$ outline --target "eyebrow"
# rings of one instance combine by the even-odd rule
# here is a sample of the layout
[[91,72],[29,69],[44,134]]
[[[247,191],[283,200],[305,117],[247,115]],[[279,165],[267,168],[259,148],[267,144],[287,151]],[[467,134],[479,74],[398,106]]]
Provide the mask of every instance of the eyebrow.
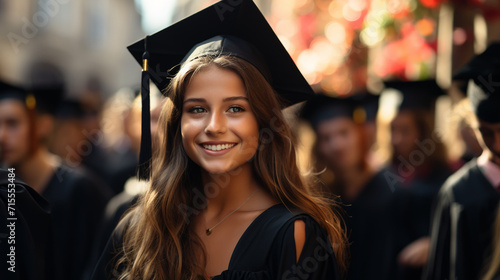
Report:
[[[225,102],[239,100],[243,100],[248,101],[248,98],[243,96],[236,96],[232,97],[228,97],[223,99],[222,101]],[[202,98],[190,98],[185,100],[184,99],[184,103],[193,102],[201,102],[205,103],[207,102],[206,99]]]

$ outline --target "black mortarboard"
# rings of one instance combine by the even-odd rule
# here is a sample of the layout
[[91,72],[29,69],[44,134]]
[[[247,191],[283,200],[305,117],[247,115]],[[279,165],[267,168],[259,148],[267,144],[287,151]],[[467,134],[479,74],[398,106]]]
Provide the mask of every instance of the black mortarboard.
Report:
[[60,87],[35,87],[29,90],[2,82],[0,82],[0,100],[5,99],[14,99],[18,100],[22,102],[30,109],[36,109],[37,112],[41,113],[45,113],[49,114],[54,115],[61,99],[63,95],[63,89]]
[[25,102],[27,97],[27,93],[26,90],[18,86],[0,81],[0,100],[7,99],[15,99],[20,101]]
[[64,95],[64,89],[62,85],[52,85],[54,86],[40,87],[34,87],[30,89],[29,93],[35,97],[36,103],[36,108],[39,113],[44,113],[48,114],[53,115],[55,114]]
[[[151,142],[144,138],[150,135],[148,128],[149,118],[145,113],[149,113],[149,107],[147,93],[149,86],[145,81],[150,77],[162,92],[168,85],[170,77],[176,74],[175,69],[184,62],[203,56],[211,56],[230,55],[246,60],[257,68],[263,75],[285,103],[283,107],[303,101],[314,94],[311,88],[278,38],[256,5],[250,0],[242,0],[238,1],[222,0],[193,15],[170,26],[128,47],[129,50],[139,64],[143,65],[142,91],[143,109],[143,116],[142,143]],[[149,178],[149,172],[140,166],[150,167],[148,163],[142,160],[149,161],[150,144],[141,144],[141,154],[139,176],[143,179]]]
[[360,102],[352,97],[341,98],[328,96],[323,94],[318,94],[306,102],[300,113],[300,117],[306,120],[311,124],[313,128],[317,128],[318,125],[323,122],[329,120],[342,117],[350,119],[357,123],[363,123],[366,119],[366,114]]
[[469,99],[474,112],[478,118],[486,122],[496,123],[500,122],[500,115],[499,111],[500,105],[500,42],[493,43],[482,53],[473,58],[469,63],[458,71],[453,77],[456,80],[472,80],[474,85],[470,85],[467,91],[467,95]]
[[386,89],[389,88],[397,90],[401,92],[403,97],[402,101],[398,107],[399,111],[406,109],[423,109],[433,111],[435,106],[435,102],[438,97],[445,94],[445,93],[434,80],[410,81],[401,81],[388,81],[384,82]]
[[355,94],[351,96],[351,98],[359,102],[359,103],[364,110],[366,115],[366,120],[369,121],[375,121],[378,113],[380,95],[378,95],[372,94],[367,91],[362,91],[364,92],[355,93]]

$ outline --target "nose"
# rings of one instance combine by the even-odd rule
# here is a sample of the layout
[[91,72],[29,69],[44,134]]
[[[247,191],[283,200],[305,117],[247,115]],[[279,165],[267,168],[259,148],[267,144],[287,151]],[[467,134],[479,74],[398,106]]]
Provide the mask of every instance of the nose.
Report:
[[214,112],[209,116],[209,121],[205,129],[205,133],[214,135],[218,134],[222,134],[226,132],[227,126],[227,122],[226,118],[223,113],[220,113]]

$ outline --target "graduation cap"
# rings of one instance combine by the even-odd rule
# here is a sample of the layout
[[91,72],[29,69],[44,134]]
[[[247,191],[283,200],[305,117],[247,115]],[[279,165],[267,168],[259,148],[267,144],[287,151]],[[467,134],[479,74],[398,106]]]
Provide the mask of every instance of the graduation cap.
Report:
[[376,95],[368,92],[369,91],[364,91],[356,93],[355,94],[351,96],[351,98],[357,101],[364,110],[366,115],[366,121],[368,121],[372,122],[376,120],[376,117],[378,113],[380,95]]
[[149,178],[149,163],[151,155],[150,135],[149,122],[149,83],[146,81],[150,78],[162,92],[168,85],[171,77],[176,74],[177,66],[203,56],[233,56],[243,59],[255,66],[282,98],[284,107],[303,101],[315,94],[268,23],[253,1],[249,0],[234,1],[224,0],[216,3],[195,14],[127,47],[138,63],[143,66],[142,87],[141,91],[143,104],[141,151],[139,171],[139,178],[144,179]]
[[500,105],[500,42],[494,42],[484,52],[476,56],[452,77],[456,80],[470,80],[467,92],[467,94],[474,112],[478,118],[486,122],[496,123],[500,122],[500,115],[499,111]]
[[337,97],[333,97],[322,94],[318,94],[306,102],[300,113],[300,117],[308,121],[315,130],[318,125],[325,121],[337,118],[348,118],[352,120],[356,123],[364,123],[366,120],[366,113],[360,101],[350,97],[343,98]]
[[1,100],[10,99],[15,99],[27,104],[27,99],[28,95],[27,91],[23,88],[22,87],[7,83],[6,82],[0,81],[0,102]]
[[424,109],[429,111],[433,111],[436,99],[440,96],[446,94],[436,82],[435,80],[429,79],[431,80],[411,81],[402,81],[398,80],[392,81],[388,81],[384,82],[386,89],[391,88],[399,91],[402,95],[403,99],[398,108],[399,111],[407,109]]

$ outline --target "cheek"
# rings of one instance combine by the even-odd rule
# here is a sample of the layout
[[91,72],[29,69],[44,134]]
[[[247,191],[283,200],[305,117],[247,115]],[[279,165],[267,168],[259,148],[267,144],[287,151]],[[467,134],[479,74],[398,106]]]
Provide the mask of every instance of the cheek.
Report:
[[182,142],[184,146],[184,147],[187,151],[189,147],[191,142],[194,141],[196,127],[192,122],[181,119],[181,130]]
[[[259,129],[258,125],[256,121],[252,121],[248,122],[248,121],[243,124],[238,124],[240,137],[244,140],[245,144],[244,150],[250,157],[254,155],[259,145]],[[264,145],[267,143],[263,143]],[[269,140],[272,141],[272,139]]]
[[17,126],[12,128],[11,131],[12,131],[10,141],[12,144],[20,148],[24,148],[28,146],[29,141],[30,137],[34,137],[30,134],[29,128],[29,124],[22,123]]

